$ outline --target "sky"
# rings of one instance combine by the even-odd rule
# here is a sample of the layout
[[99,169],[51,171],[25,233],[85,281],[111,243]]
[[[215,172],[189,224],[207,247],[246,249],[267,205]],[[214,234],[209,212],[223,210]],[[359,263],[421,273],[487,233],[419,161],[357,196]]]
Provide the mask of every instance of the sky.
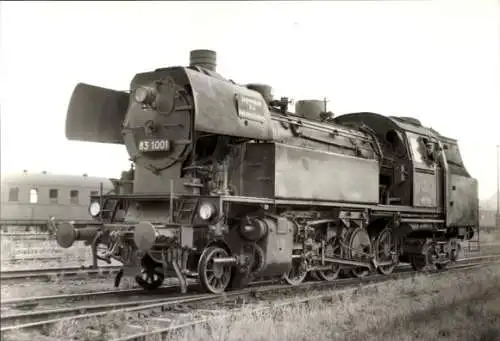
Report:
[[135,73],[176,65],[188,65],[190,49],[206,48],[217,51],[219,73],[240,83],[266,83],[273,86],[275,95],[291,97],[295,100],[328,97],[328,110],[338,114],[362,111],[370,111],[388,115],[416,117],[442,134],[459,140],[463,158],[470,173],[479,180],[480,198],[490,198],[496,192],[496,147],[500,139],[500,0],[447,0],[407,1],[208,2],[0,2],[0,83],[1,165],[2,173],[22,170],[115,177],[130,166],[124,146],[67,141],[64,131],[66,111],[74,86],[80,82],[126,91]]

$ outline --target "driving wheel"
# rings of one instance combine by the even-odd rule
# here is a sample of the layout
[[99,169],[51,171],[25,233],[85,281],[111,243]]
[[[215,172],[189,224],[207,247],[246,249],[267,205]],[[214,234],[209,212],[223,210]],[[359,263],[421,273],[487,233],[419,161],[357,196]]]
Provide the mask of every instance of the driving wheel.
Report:
[[[324,281],[332,281],[338,278],[341,270],[341,265],[337,263],[331,263],[331,269],[325,270],[319,270],[315,272],[320,279]],[[337,238],[332,238],[325,247],[325,256],[333,258],[342,258],[342,251],[341,247],[337,242]]]
[[[347,254],[349,255],[351,259],[357,259],[369,262],[369,257],[372,253],[372,246],[370,238],[366,230],[362,228],[358,227],[351,232],[348,239],[348,250]],[[359,278],[367,276],[371,271],[365,267],[356,267],[351,270],[352,275]]]
[[[374,244],[375,254],[375,258],[377,262],[383,262],[392,261],[392,253],[396,251],[395,246],[394,239],[392,238],[392,234],[391,229],[385,227],[378,235],[375,240]],[[394,263],[389,265],[380,266],[376,267],[378,272],[383,275],[388,275],[393,272],[397,264]]]

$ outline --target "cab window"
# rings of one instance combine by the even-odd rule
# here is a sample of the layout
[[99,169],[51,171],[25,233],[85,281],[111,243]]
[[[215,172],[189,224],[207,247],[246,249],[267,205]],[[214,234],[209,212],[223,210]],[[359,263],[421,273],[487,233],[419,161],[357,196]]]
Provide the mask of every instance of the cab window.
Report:
[[436,166],[436,143],[427,137],[412,133],[407,133],[408,139],[410,146],[413,160],[419,167],[431,170]]
[[424,154],[424,150],[418,135],[412,134],[408,134],[408,139],[410,144],[412,155],[414,162],[421,164],[425,164]]

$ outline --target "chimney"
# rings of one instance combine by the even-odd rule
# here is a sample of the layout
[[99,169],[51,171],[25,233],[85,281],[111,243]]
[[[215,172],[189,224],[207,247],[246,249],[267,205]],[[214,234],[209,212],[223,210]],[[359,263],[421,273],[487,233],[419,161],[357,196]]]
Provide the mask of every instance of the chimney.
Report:
[[216,72],[216,52],[211,50],[192,50],[190,53],[190,66],[196,66],[201,67],[208,70]]

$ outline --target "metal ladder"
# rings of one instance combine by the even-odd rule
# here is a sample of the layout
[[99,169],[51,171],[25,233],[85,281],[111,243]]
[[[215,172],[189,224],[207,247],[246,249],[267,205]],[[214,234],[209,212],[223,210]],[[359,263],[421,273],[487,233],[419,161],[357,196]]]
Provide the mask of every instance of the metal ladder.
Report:
[[194,214],[197,204],[197,200],[195,199],[181,199],[179,203],[177,214],[175,216],[175,221],[179,223],[181,223],[186,220],[191,221],[192,218]]
[[480,252],[480,238],[479,240],[480,229],[481,228],[477,227],[473,237],[468,242],[468,247],[467,249],[468,253],[479,252]]

